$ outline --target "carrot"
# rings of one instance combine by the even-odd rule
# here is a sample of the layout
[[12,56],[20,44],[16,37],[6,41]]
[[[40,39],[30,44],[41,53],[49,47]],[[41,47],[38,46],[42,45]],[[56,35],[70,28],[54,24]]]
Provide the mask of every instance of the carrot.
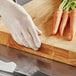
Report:
[[73,40],[74,36],[75,38],[76,26],[76,9],[72,9],[70,13],[70,30],[71,36],[71,40]]
[[55,13],[54,16],[53,29],[52,34],[55,35],[57,33],[61,19],[63,10],[62,9],[58,9]]
[[60,29],[59,30],[60,36],[63,36],[63,34],[65,27],[66,27],[69,16],[69,12],[66,10],[64,10],[61,23],[60,25]]
[[61,19],[63,11],[64,6],[67,4],[68,0],[61,0],[62,3],[60,5],[58,9],[55,13],[54,16],[53,29],[52,34],[55,35],[58,31],[59,26]]

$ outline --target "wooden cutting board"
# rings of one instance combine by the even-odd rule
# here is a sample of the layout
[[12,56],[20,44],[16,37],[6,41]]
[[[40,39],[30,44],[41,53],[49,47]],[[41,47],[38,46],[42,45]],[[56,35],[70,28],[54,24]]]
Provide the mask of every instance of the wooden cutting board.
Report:
[[[0,44],[15,48],[23,51],[26,52],[37,55],[43,57],[50,59],[56,60],[61,62],[66,63],[71,65],[76,66],[76,39],[72,40],[74,41],[69,41],[63,37],[62,38],[60,37],[58,36],[60,35],[54,36],[51,35],[53,20],[53,15],[56,10],[58,7],[60,3],[59,0],[34,0],[30,2],[31,3],[26,4],[23,6],[32,17],[32,19],[33,19],[35,23],[38,27],[43,33],[40,37],[41,41],[42,41],[42,45],[40,49],[37,51],[35,51],[31,49],[25,47],[18,44],[14,41],[5,25],[1,18],[0,19]],[[67,34],[68,31],[65,31],[65,34]],[[68,35],[64,35],[66,36]]]

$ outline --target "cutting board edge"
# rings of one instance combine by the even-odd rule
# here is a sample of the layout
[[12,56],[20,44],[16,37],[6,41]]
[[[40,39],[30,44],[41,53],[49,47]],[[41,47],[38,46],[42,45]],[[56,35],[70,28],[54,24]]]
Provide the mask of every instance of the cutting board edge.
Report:
[[[51,49],[48,49],[48,51],[43,51],[46,50],[46,48],[48,48],[49,46],[46,47],[46,48],[43,48],[45,46],[45,44],[42,44],[41,51],[34,51],[35,50],[29,49],[25,47],[25,48],[18,44],[13,39],[12,36],[9,33],[5,33],[5,32],[0,32],[0,40],[2,40],[2,42],[0,41],[0,43],[1,45],[4,45],[9,47],[17,49],[21,51],[21,50],[25,52],[26,52],[34,55],[33,55],[40,56],[40,57],[43,57],[48,59],[56,60],[56,61],[62,62],[70,65],[76,66],[76,52],[69,52],[68,50],[64,50],[64,49],[63,50],[59,48],[50,46],[53,50],[51,51]],[[75,58],[74,57],[73,58],[70,56],[70,58],[69,58],[69,54],[72,55],[72,56],[75,55]],[[64,53],[60,51],[63,51],[65,52],[64,55],[61,56],[61,53]],[[11,41],[11,42],[7,42],[9,40],[9,41]],[[2,38],[4,37],[5,39]],[[28,49],[29,51],[27,51]],[[48,53],[50,53],[49,55]],[[44,49],[42,50],[42,49]],[[55,51],[53,52],[53,51]],[[68,54],[68,56],[67,55]],[[8,40],[7,39],[8,39]],[[20,47],[20,48],[19,48]],[[21,47],[22,47],[22,48]],[[60,53],[60,54],[59,53]],[[66,56],[65,56],[66,55]]]

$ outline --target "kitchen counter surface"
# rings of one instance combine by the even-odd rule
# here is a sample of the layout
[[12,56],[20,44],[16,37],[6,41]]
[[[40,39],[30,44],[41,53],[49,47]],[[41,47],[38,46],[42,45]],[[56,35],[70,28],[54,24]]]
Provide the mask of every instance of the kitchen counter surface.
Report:
[[[22,73],[26,75],[28,70],[29,74],[32,73],[37,72],[35,71],[39,71],[42,72],[51,76],[76,76],[76,67],[75,67],[68,65],[58,62],[51,60],[50,60],[43,58],[30,54],[23,52],[21,52],[15,49],[11,48],[1,45],[0,46],[0,60],[2,60],[6,62],[14,61],[17,65],[16,72],[18,72]],[[3,72],[0,71],[0,76],[14,76],[14,75]]]

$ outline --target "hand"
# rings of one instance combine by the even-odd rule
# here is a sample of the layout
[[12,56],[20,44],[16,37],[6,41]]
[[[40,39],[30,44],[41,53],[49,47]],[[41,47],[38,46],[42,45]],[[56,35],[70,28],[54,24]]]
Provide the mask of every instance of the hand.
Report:
[[25,10],[24,8],[17,4],[12,1],[8,0],[9,5],[8,6],[6,2],[7,7],[3,7],[3,10],[1,12],[2,17],[9,30],[10,31],[12,36],[16,42],[27,47],[31,48],[35,50],[39,50],[37,49],[40,48],[41,44],[41,42],[38,36],[38,34],[41,34],[41,31],[37,28],[33,22],[31,17],[30,16]]

